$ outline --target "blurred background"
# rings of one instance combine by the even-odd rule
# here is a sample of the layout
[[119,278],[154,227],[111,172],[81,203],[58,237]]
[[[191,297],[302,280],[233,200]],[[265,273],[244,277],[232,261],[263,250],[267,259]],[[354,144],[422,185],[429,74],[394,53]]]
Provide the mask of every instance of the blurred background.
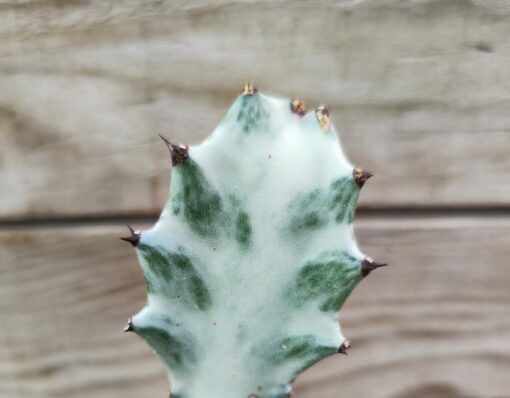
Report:
[[150,226],[157,218],[168,192],[170,164],[168,151],[157,135],[162,134],[177,142],[196,144],[211,132],[248,79],[266,94],[302,98],[310,108],[326,103],[351,161],[377,174],[363,188],[355,229],[361,249],[376,259],[392,266],[372,273],[350,297],[341,314],[343,331],[353,345],[348,357],[337,355],[317,364],[298,378],[294,390],[300,398],[395,398],[510,397],[510,1],[503,0],[213,1],[0,0],[0,398],[58,397],[131,398],[165,397],[169,384],[162,366],[139,338],[121,332],[127,318],[145,305],[145,290],[134,251],[119,239],[128,223],[139,229]]

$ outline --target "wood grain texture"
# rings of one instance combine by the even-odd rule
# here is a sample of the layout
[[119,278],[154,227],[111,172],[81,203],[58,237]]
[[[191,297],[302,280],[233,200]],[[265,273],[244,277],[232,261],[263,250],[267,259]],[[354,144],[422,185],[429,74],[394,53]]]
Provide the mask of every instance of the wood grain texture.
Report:
[[[343,331],[353,344],[348,357],[334,356],[313,367],[299,377],[294,388],[298,398],[331,398],[344,397],[389,398],[502,397],[510,395],[510,289],[510,277],[508,239],[510,224],[509,218],[403,218],[395,222],[382,218],[359,220],[356,228],[361,247],[376,259],[390,262],[391,266],[374,272],[358,286],[341,313]],[[46,398],[73,397],[115,398],[164,397],[168,384],[162,366],[146,346],[135,336],[121,332],[125,319],[139,310],[145,303],[145,291],[135,255],[129,246],[116,237],[126,231],[121,226],[42,229],[4,231],[0,233],[0,309],[2,324],[0,331],[0,396],[12,398]]]
[[361,201],[366,207],[402,206],[509,205],[510,194],[510,160],[507,155],[510,148],[510,90],[508,2],[472,0],[380,1],[319,1],[315,2],[195,1],[6,0],[0,2],[0,184],[0,218],[51,217],[106,214],[150,213],[160,209],[166,195],[169,163],[165,148],[156,141],[158,132],[183,143],[198,143],[212,131],[246,79],[253,79],[264,92],[301,97],[311,106],[328,103],[349,157],[355,163],[375,171],[377,175],[365,189]]

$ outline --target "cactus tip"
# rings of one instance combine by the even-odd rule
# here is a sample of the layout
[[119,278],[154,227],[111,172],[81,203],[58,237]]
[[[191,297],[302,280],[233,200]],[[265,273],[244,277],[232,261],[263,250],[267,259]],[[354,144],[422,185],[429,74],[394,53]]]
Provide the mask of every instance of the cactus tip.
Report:
[[358,184],[359,188],[363,187],[363,186],[368,179],[374,175],[372,172],[364,170],[360,168],[354,168],[353,171],[353,177],[357,184]]
[[257,92],[257,88],[254,86],[252,82],[248,81],[245,85],[244,89],[241,95],[244,96],[251,96]]
[[340,346],[337,351],[339,353],[344,355],[348,355],[348,354],[347,350],[351,348],[350,342],[347,340],[345,340]]
[[330,127],[329,110],[326,106],[322,105],[317,108],[316,107],[315,113],[318,121],[323,132],[327,133],[328,132]]
[[304,103],[301,100],[297,99],[293,99],[290,103],[290,108],[292,112],[297,114],[300,116],[304,116],[306,113],[306,107]]
[[127,225],[128,229],[130,230],[131,234],[129,237],[121,237],[120,239],[124,241],[128,242],[134,247],[136,247],[140,239],[141,234],[136,232],[130,225]]
[[[173,143],[161,136],[169,150],[174,169],[170,196],[156,227],[147,232],[129,228],[128,237],[122,239],[134,246],[140,261],[148,297],[147,305],[126,324],[124,331],[140,335],[160,358],[171,375],[173,392],[169,398],[196,397],[209,390],[214,374],[213,396],[244,398],[287,398],[291,395],[290,384],[300,371],[322,358],[337,353],[347,355],[351,345],[341,334],[336,314],[356,285],[374,269],[385,265],[361,254],[353,240],[353,224],[360,188],[373,174],[350,164],[340,149],[327,106],[313,107],[307,114],[304,102],[294,97],[279,98],[265,97],[249,81],[210,140],[191,148]],[[260,321],[257,325],[241,314],[251,313],[253,308],[259,309]],[[232,301],[219,299],[218,290],[222,297],[248,297]],[[326,234],[340,237],[324,243]],[[223,360],[230,353],[234,353],[235,361]],[[236,264],[227,273],[222,265]],[[254,280],[254,269],[263,276]],[[239,335],[243,338],[243,348],[239,346]],[[232,374],[236,375],[234,382],[230,382]]]
[[373,270],[380,267],[386,266],[389,264],[383,263],[379,263],[375,262],[372,258],[368,257],[365,257],[361,263],[361,271],[362,277],[365,277]]
[[159,137],[164,141],[168,148],[170,152],[173,167],[183,163],[188,159],[189,155],[189,147],[186,145],[177,145],[170,142],[170,141],[160,134]]

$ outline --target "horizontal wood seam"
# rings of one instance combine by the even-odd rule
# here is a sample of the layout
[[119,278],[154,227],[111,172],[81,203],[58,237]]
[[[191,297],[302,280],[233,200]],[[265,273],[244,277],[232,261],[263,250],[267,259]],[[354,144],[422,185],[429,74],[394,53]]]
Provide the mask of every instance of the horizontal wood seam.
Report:
[[[372,207],[364,206],[357,209],[357,219],[379,219],[426,218],[454,218],[462,217],[485,218],[505,218],[510,217],[510,204],[506,206],[432,206],[424,207],[404,206]],[[86,226],[116,225],[144,223],[155,223],[160,215],[156,213],[132,213],[130,214],[90,215],[68,216],[52,216],[41,218],[31,218],[9,219],[0,220],[0,230],[16,229],[69,227]]]

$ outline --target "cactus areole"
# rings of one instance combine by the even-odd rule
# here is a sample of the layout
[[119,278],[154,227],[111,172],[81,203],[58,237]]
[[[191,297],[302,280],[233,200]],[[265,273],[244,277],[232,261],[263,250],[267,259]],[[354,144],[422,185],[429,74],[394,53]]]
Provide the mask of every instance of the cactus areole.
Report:
[[171,378],[171,397],[176,398],[282,398],[290,395],[290,382],[301,372],[326,356],[346,352],[349,343],[342,334],[338,322],[338,311],[359,281],[375,268],[383,265],[362,254],[355,242],[352,225],[360,189],[371,174],[351,165],[344,155],[325,106],[307,113],[302,101],[273,98],[260,93],[249,83],[211,136],[198,146],[176,145],[165,139],[173,164],[169,199],[157,223],[151,229],[123,238],[134,246],[139,257],[148,295],[147,306],[129,320],[125,330],[134,332],[144,339],[165,365]]

